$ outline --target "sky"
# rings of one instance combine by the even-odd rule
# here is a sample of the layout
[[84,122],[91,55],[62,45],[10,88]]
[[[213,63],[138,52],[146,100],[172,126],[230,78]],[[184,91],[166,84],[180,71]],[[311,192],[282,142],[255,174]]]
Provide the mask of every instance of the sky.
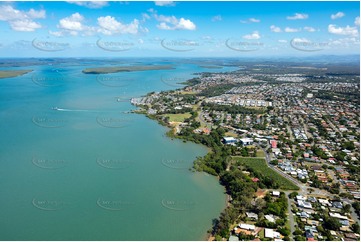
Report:
[[232,2],[181,2],[166,1],[158,2],[151,1],[143,2],[105,2],[73,1],[51,2],[38,1],[26,2],[6,2],[0,2],[0,57],[215,57],[284,56],[337,55],[360,54],[360,28],[359,23],[360,3],[356,1],[328,2],[313,1],[303,2],[244,2],[240,1]]

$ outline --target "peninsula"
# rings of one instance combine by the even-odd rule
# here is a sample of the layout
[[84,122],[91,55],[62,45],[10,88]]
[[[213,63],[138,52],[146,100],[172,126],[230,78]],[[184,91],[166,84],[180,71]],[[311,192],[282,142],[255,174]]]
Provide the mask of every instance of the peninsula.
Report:
[[20,76],[26,74],[30,72],[32,72],[32,70],[0,70],[0,79],[6,78],[10,78]]
[[232,72],[212,73],[199,73],[199,76],[185,82],[186,86],[175,90],[149,93],[145,96],[131,99],[131,103],[139,108],[135,112],[144,114],[171,129],[166,135],[205,145],[211,150],[206,156],[196,158],[192,170],[206,172],[218,177],[228,194],[227,206],[210,230],[209,240],[262,240],[277,239],[303,241],[315,238],[322,240],[334,240],[356,238],[359,233],[359,141],[359,79],[358,64],[351,65],[347,73],[341,64],[326,64],[310,68],[294,68],[294,63],[281,62],[264,64],[244,63],[241,69]]

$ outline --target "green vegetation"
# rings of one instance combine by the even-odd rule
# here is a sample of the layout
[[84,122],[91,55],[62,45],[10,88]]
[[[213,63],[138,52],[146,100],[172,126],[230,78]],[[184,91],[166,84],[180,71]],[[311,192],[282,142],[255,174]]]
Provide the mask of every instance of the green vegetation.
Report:
[[88,68],[87,68],[82,71],[85,74],[105,74],[123,72],[129,72],[140,71],[159,70],[164,70],[173,69],[173,67],[168,65],[147,65],[145,66],[128,66],[108,67]]
[[171,122],[184,122],[184,120],[191,117],[191,114],[189,113],[184,113],[182,114],[165,114],[164,117],[168,117],[168,121]]
[[265,157],[265,154],[263,150],[257,150],[256,153],[256,157]]
[[237,85],[231,84],[224,84],[222,85],[218,85],[209,87],[205,89],[198,94],[200,96],[210,97],[217,96],[223,94],[227,91],[231,89]]
[[0,71],[0,79],[5,78],[10,78],[20,76],[26,74],[30,72],[32,72],[32,70],[4,70]]
[[268,183],[272,184],[273,189],[274,188],[278,188],[286,190],[296,190],[300,189],[294,184],[290,181],[268,167],[265,160],[263,159],[255,158],[237,157],[233,157],[234,160],[239,161],[240,161],[240,163],[245,165],[255,176],[261,180],[264,180],[268,185]]
[[264,113],[265,109],[263,108],[249,108],[237,105],[223,105],[211,103],[207,103],[203,102],[202,105],[202,106],[204,110],[215,111],[224,111],[230,114],[241,114],[239,113],[246,114],[260,114]]

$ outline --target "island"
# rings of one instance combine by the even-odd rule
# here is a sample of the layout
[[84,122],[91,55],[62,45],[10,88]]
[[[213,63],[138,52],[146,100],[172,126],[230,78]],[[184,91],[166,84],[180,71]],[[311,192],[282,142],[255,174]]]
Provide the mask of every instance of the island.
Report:
[[10,78],[20,76],[26,74],[30,72],[32,72],[32,70],[0,70],[0,79],[5,78]]
[[87,68],[82,71],[85,74],[106,74],[122,72],[131,72],[140,71],[159,70],[168,70],[173,69],[175,68],[170,65],[142,65],[137,66],[121,66],[103,67],[91,68]]

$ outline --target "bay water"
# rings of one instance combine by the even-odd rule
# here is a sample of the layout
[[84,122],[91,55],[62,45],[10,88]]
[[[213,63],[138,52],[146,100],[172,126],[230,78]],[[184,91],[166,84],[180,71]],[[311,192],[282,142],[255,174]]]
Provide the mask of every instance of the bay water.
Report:
[[30,73],[14,78],[0,79],[0,240],[204,240],[206,232],[212,225],[212,219],[217,218],[225,205],[225,194],[217,179],[207,174],[189,171],[195,158],[206,154],[207,149],[200,145],[166,137],[167,128],[161,126],[143,115],[130,113],[135,107],[130,104],[129,98],[142,96],[149,92],[174,89],[180,87],[179,82],[194,77],[193,73],[231,70],[233,68],[212,69],[189,63],[147,60],[134,63],[123,61],[123,65],[171,64],[174,69],[96,75],[82,74],[82,69],[110,65],[103,60],[88,62],[81,60],[69,62],[7,69],[33,69]]

